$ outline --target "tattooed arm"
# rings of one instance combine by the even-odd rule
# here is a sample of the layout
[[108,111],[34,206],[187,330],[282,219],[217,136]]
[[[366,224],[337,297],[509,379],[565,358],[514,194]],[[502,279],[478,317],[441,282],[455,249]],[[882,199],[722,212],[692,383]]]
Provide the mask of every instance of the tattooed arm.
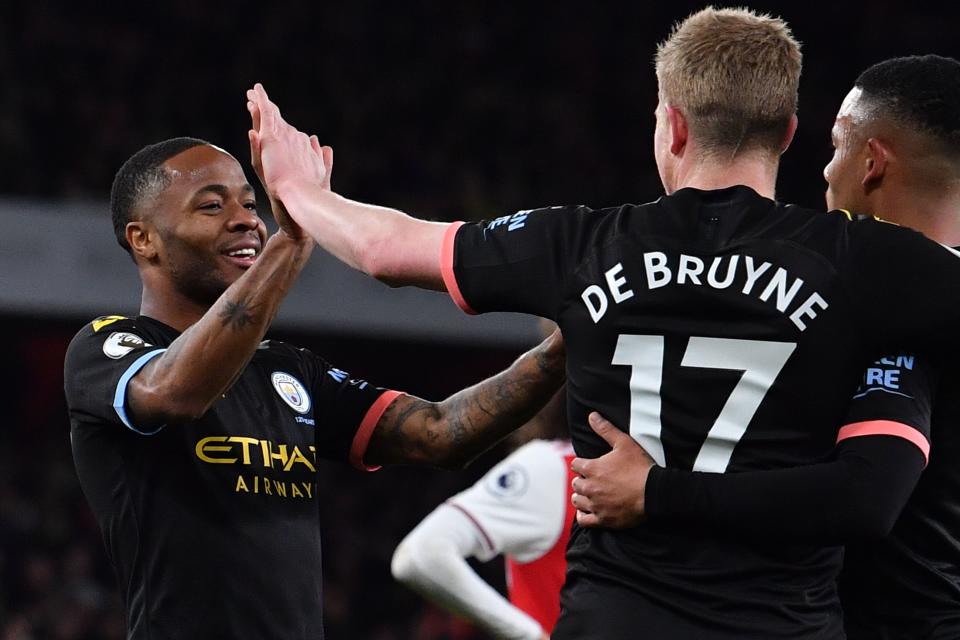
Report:
[[399,396],[384,413],[374,431],[364,457],[365,463],[373,465],[400,463],[427,464],[450,468],[460,468],[533,417],[551,398],[564,381],[565,351],[560,332],[556,331],[542,343],[522,356],[507,370],[459,392],[439,403],[434,403],[410,396]]
[[313,240],[293,237],[279,231],[270,238],[254,264],[228,288],[200,320],[178,337],[161,356],[154,359],[132,378],[127,388],[128,409],[138,427],[148,428],[191,420],[203,415],[209,408],[233,383],[254,353],[276,313],[282,300],[307,261],[313,246]]

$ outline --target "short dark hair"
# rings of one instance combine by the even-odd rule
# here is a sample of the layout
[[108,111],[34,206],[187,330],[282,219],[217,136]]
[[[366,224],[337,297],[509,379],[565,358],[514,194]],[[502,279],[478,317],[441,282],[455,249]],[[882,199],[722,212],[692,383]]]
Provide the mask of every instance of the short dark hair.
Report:
[[169,159],[193,147],[211,144],[203,140],[190,137],[177,137],[146,146],[125,161],[116,174],[111,189],[110,205],[115,236],[120,246],[132,255],[131,249],[126,239],[125,229],[128,223],[135,218],[134,211],[146,196],[158,193],[169,185],[170,177],[162,166]]
[[860,88],[866,101],[875,106],[878,114],[927,134],[936,139],[944,155],[956,159],[960,159],[960,62],[952,58],[935,55],[924,55],[893,58],[876,64],[864,71],[855,82],[855,87]]

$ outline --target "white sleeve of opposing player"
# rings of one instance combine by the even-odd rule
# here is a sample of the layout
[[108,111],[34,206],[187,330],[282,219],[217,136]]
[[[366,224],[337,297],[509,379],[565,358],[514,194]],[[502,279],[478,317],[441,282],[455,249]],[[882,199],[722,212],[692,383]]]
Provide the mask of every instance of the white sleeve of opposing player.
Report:
[[449,503],[465,512],[482,532],[485,544],[476,557],[485,561],[501,553],[508,554],[518,562],[525,563],[538,559],[550,550],[559,538],[565,523],[568,494],[567,480],[568,476],[564,456],[567,446],[557,441],[534,440],[518,449],[493,468],[476,484],[450,499]]
[[450,504],[443,504],[420,523],[397,547],[390,567],[395,578],[439,605],[481,626],[497,637],[512,640],[539,640],[544,633],[537,621],[511,604],[472,570],[464,558],[477,555],[485,546],[482,533],[465,513]]

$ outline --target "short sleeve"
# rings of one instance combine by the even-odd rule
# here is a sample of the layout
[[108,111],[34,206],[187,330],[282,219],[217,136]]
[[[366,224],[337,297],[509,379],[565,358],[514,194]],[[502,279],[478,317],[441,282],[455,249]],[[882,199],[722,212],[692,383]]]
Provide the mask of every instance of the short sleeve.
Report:
[[565,523],[567,487],[567,472],[563,457],[552,442],[537,440],[523,446],[494,467],[473,486],[450,499],[448,504],[464,513],[474,524],[483,536],[483,556],[477,557],[485,562],[500,553],[507,553],[520,562],[531,562],[551,549],[558,539]]
[[441,269],[448,292],[461,309],[468,313],[481,313],[491,311],[516,311],[555,319],[568,273],[575,268],[582,239],[593,217],[587,207],[554,207],[543,209],[521,211],[512,215],[477,223],[457,223],[448,228],[441,253]]
[[909,353],[894,353],[876,360],[866,367],[861,383],[851,400],[846,418],[838,436],[838,442],[854,437],[877,435],[900,437],[916,445],[927,460],[930,450],[931,416],[935,391],[939,376],[930,358]]
[[314,359],[313,395],[315,402],[317,455],[323,458],[348,461],[358,469],[372,471],[379,467],[367,467],[363,462],[363,457],[374,429],[389,405],[399,396],[400,392],[385,389],[352,377],[347,372],[332,366],[321,359],[311,355]]
[[79,423],[90,422],[113,423],[143,435],[152,435],[163,427],[147,430],[139,428],[130,414],[127,399],[127,387],[131,379],[148,363],[167,349],[149,344],[134,320],[114,317],[96,319],[77,334],[68,347],[64,370],[65,392],[70,414]]

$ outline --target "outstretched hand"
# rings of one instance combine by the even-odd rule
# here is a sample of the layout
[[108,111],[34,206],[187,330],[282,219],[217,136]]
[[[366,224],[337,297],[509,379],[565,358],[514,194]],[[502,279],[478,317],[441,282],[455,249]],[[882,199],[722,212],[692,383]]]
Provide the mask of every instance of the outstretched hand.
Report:
[[611,451],[595,459],[574,458],[570,468],[579,475],[573,481],[572,503],[577,508],[577,523],[584,527],[605,527],[617,529],[633,527],[640,523],[645,515],[645,486],[649,470],[656,463],[635,440],[598,413],[592,412],[588,418],[591,428],[611,446]]
[[334,152],[331,147],[321,146],[316,136],[308,136],[289,124],[283,119],[277,106],[270,100],[261,84],[257,83],[253,89],[247,91],[247,108],[252,118],[252,127],[248,133],[251,151],[251,163],[270,198],[274,214],[281,229],[294,237],[303,237],[303,232],[284,207],[280,193],[286,185],[295,183],[316,185],[329,190]]

